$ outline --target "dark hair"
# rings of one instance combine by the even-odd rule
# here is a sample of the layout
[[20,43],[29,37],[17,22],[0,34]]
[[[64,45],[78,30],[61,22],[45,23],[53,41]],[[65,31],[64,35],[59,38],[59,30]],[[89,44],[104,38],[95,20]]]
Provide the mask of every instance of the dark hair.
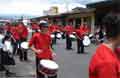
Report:
[[113,4],[112,2],[112,10],[115,12],[120,12],[120,0],[112,0]]
[[105,17],[103,20],[103,24],[106,34],[107,38],[114,38],[120,35],[120,14],[116,13],[111,13],[106,16]]

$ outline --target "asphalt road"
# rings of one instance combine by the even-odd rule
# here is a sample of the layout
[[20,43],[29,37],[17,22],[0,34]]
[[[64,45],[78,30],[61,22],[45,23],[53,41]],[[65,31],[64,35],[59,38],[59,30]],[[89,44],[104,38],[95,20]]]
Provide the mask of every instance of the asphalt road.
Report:
[[[88,69],[89,61],[91,57],[95,50],[95,48],[96,46],[91,44],[90,46],[85,48],[85,52],[87,53],[83,54],[77,54],[76,51],[76,42],[73,42],[73,50],[71,50],[67,51],[65,48],[65,40],[60,40],[56,43],[58,44],[54,46],[54,50],[57,55],[55,59],[55,60],[59,65],[59,67],[58,78],[88,78]],[[31,61],[27,62],[20,62],[18,56],[15,57],[16,62],[16,66],[13,67],[12,65],[11,69],[10,67],[11,71],[16,72],[16,73],[18,77],[10,77],[13,78],[35,78],[35,59],[34,54],[33,52],[29,50],[28,53],[29,53],[28,57],[29,55],[29,60]],[[8,77],[5,77],[4,72],[0,72],[0,78],[6,78]]]

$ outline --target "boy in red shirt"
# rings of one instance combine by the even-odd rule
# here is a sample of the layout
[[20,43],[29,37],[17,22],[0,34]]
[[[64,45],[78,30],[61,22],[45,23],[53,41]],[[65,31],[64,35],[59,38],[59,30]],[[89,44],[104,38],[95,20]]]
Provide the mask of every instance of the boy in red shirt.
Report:
[[[20,39],[20,45],[22,42],[26,42],[28,37],[28,31],[26,26],[21,22],[19,23],[18,24],[17,28]],[[22,51],[21,46],[20,48],[20,58],[19,56],[21,62],[22,61],[28,61],[27,52],[28,51]]]
[[55,35],[55,36],[52,40],[52,44],[56,44],[57,40],[57,34],[60,30],[58,25],[55,23],[49,27],[49,29],[50,33]]
[[[40,23],[41,28],[41,32],[34,33],[29,43],[30,48],[35,52],[36,56],[36,62],[37,72],[36,70],[37,74],[37,78],[45,78],[45,77],[42,73],[38,72],[38,67],[40,60],[44,59],[48,59],[52,60],[53,59],[52,55],[53,55],[52,51],[53,52],[51,48],[51,38],[49,33],[48,32],[48,24],[46,23]],[[55,77],[47,77],[50,78],[55,78],[58,76],[53,76]],[[35,47],[32,47],[33,46]]]
[[70,37],[70,33],[71,35],[74,30],[74,29],[72,25],[68,25],[64,27],[64,28],[66,35],[66,48],[67,50],[71,50],[72,48],[72,41]]
[[83,42],[83,38],[85,34],[84,33],[85,31],[83,29],[79,28],[75,30],[77,39],[77,52],[78,54],[83,53],[84,53],[84,47]]
[[103,43],[100,45],[99,46],[96,51],[96,52],[93,56],[90,62],[89,69],[89,78],[120,78],[120,54],[117,50],[116,52],[117,47],[118,49],[120,45],[120,22],[119,13],[111,12],[110,14],[105,17],[103,21],[104,21],[104,25],[106,33],[107,41],[104,43]]
[[32,22],[31,24],[32,30],[32,34],[35,32],[39,32],[37,31],[41,28],[40,27],[36,22]]

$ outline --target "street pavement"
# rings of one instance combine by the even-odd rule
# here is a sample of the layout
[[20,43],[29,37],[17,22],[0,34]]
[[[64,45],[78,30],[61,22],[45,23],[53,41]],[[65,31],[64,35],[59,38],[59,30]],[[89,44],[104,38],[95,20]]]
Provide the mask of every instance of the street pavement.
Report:
[[[54,60],[59,64],[58,78],[88,78],[88,67],[90,59],[95,50],[96,46],[92,44],[88,47],[85,48],[85,54],[77,54],[76,47],[76,42],[73,42],[73,50],[66,50],[65,47],[65,40],[58,40],[57,43],[57,45],[52,46],[54,47],[54,51],[57,55]],[[28,52],[29,56],[28,54],[29,61],[27,62],[20,62],[18,56],[15,56],[16,66],[13,67],[13,65],[10,69],[11,71],[16,72],[17,76],[17,77],[8,77],[10,78],[35,78],[35,72],[36,74],[35,70],[36,66],[35,68],[35,58],[34,51],[33,53],[30,49]],[[4,72],[0,72],[0,78],[9,78],[7,77],[5,77]]]

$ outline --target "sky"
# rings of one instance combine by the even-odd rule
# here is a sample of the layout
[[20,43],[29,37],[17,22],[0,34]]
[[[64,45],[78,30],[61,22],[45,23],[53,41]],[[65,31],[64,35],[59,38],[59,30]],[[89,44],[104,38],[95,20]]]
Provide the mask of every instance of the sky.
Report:
[[61,13],[66,12],[67,8],[66,10],[66,3],[69,8],[69,10],[70,10],[78,6],[79,7],[85,7],[85,4],[93,2],[101,1],[103,0],[0,0],[0,14],[18,14],[33,15],[39,16],[43,15],[43,11],[46,10],[47,10],[52,6],[58,6],[59,8],[59,12]]

